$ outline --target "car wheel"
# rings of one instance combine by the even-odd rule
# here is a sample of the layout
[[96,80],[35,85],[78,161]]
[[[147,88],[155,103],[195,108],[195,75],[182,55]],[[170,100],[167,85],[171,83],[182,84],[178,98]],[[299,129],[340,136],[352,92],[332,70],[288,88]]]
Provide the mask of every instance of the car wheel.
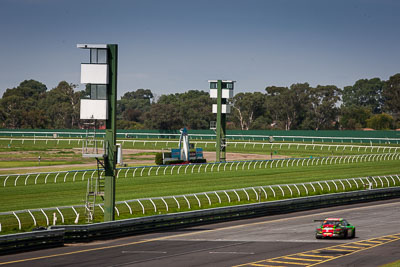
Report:
[[355,238],[356,231],[355,227],[352,232],[351,238]]
[[322,239],[322,237],[317,235],[314,237],[317,239]]
[[346,230],[345,232],[344,230],[343,237],[345,240],[348,236],[348,230]]

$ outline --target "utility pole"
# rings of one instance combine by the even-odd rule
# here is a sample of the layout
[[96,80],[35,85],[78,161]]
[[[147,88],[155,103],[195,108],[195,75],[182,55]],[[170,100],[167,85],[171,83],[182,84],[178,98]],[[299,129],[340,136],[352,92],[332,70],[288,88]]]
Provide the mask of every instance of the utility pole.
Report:
[[107,44],[108,51],[109,73],[109,81],[107,93],[108,101],[109,118],[106,121],[106,129],[105,142],[107,151],[107,155],[104,159],[105,178],[104,191],[104,221],[113,221],[115,218],[115,187],[116,179],[115,175],[116,165],[116,155],[117,151],[116,146],[116,119],[117,97],[117,76],[118,54],[118,44]]

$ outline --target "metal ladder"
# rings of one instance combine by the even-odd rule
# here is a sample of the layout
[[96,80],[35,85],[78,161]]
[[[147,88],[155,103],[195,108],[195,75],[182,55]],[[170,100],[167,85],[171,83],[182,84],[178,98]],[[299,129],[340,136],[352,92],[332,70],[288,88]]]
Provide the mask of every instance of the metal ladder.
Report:
[[83,143],[82,152],[82,154],[90,154],[88,153],[96,154],[92,152],[96,152],[97,148],[96,131],[96,122],[92,122],[88,123],[84,123],[84,125],[86,129],[86,137]]
[[[103,163],[100,159],[96,158],[97,162],[97,177],[95,177],[91,176],[88,180],[87,187],[87,192],[86,197],[85,208],[86,222],[89,223],[93,222],[94,216],[95,216],[95,212],[96,198],[101,197],[103,201],[104,199],[104,176],[101,176],[102,171],[103,173],[104,165]],[[99,168],[103,166],[103,169]]]

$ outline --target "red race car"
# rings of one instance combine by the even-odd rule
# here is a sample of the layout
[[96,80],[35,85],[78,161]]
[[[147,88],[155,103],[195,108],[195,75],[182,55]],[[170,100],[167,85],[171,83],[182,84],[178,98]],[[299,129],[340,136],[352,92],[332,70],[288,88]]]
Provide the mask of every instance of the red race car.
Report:
[[356,231],[355,226],[352,225],[344,219],[342,218],[327,218],[324,220],[313,220],[316,221],[320,221],[323,223],[316,229],[316,233],[315,237],[318,239],[329,237],[350,238],[354,238],[355,236]]

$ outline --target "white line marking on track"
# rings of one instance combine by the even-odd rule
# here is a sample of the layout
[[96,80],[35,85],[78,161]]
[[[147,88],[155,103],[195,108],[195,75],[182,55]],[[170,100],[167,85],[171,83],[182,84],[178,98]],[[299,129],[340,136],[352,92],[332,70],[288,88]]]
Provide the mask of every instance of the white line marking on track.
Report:
[[122,251],[122,253],[130,253],[145,254],[165,254],[168,252],[162,251]]
[[248,255],[252,255],[256,253],[252,252],[223,252],[211,251],[208,253],[213,254],[239,254]]

